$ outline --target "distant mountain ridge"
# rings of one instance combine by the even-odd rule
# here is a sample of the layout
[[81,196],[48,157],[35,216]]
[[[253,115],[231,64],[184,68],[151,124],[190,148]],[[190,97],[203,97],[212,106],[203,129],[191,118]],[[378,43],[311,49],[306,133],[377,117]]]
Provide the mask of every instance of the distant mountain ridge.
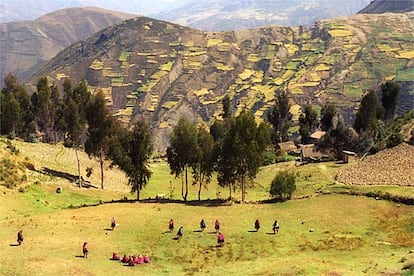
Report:
[[398,13],[409,12],[414,11],[414,0],[373,0],[375,1],[371,1],[369,5],[357,13],[360,14],[379,14],[389,12]]
[[341,111],[346,121],[350,122],[363,94],[369,90],[377,90],[381,83],[387,80],[399,81],[405,87],[400,99],[399,110],[411,109],[413,105],[411,90],[414,77],[414,48],[412,42],[414,38],[410,24],[414,17],[414,13],[376,15],[357,15],[322,21],[310,27],[290,27],[272,26],[235,32],[206,32],[166,22],[143,17],[128,20],[105,29],[84,41],[79,42],[61,52],[27,81],[28,86],[34,89],[40,76],[48,76],[50,80],[60,85],[67,76],[75,83],[84,78],[88,81],[90,91],[102,90],[113,113],[119,120],[128,123],[142,117],[151,122],[157,149],[165,149],[171,129],[182,115],[198,123],[208,125],[221,117],[222,108],[221,101],[225,94],[230,96],[234,114],[246,108],[261,121],[273,104],[275,92],[279,89],[288,89],[292,107],[291,111],[297,119],[302,105],[312,103],[318,111],[326,102],[334,103]]
[[359,10],[368,4],[368,0],[309,0],[305,1],[301,0],[262,0],[258,1],[250,0],[205,0],[203,1],[193,1],[179,8],[160,13],[156,18],[207,31],[224,31],[248,29],[260,27],[268,25],[297,26],[301,25],[307,26],[323,19],[333,18],[355,14]]
[[6,73],[14,73],[20,79],[27,77],[52,58],[59,52],[73,43],[87,38],[103,28],[113,25],[130,18],[135,17],[135,15],[105,10],[99,8],[87,7],[85,8],[75,8],[59,10],[53,13],[41,17],[34,21],[25,21],[0,24],[0,72],[1,80],[0,89],[3,85],[3,80]]

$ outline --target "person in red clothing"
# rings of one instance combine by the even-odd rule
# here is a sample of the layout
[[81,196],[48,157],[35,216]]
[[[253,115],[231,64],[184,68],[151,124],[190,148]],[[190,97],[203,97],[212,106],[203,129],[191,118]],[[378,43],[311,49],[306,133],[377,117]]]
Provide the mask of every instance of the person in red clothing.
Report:
[[125,255],[124,255],[121,261],[123,263],[129,263],[129,259],[131,259]]
[[148,255],[144,255],[144,263],[150,263],[150,257]]
[[224,245],[224,235],[220,232],[219,231],[218,238],[218,243],[220,247],[223,247]]
[[170,219],[169,224],[169,231],[172,232],[173,232],[174,228],[174,223],[173,219]]
[[220,228],[220,223],[216,218],[215,225],[215,229],[217,233],[219,232]]
[[120,257],[118,253],[117,252],[113,252],[112,260],[120,260]]
[[138,257],[136,259],[136,264],[143,264],[144,262],[144,257],[142,255],[138,255]]

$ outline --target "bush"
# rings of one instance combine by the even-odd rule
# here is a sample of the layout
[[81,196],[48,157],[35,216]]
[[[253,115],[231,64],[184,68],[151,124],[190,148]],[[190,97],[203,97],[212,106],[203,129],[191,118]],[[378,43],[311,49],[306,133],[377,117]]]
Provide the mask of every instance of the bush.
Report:
[[272,164],[274,164],[276,159],[276,155],[272,152],[270,151],[266,151],[264,154],[263,160],[263,164],[261,165],[266,166]]
[[270,191],[271,196],[276,197],[278,197],[282,199],[291,199],[291,198],[293,194],[296,189],[296,180],[297,174],[293,172],[287,171],[280,171],[275,177],[272,181]]

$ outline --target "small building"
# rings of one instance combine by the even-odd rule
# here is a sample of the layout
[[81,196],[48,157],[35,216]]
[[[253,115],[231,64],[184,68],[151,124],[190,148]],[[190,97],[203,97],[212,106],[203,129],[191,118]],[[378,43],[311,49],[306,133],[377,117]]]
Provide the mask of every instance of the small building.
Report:
[[291,155],[299,155],[300,153],[300,151],[293,141],[285,141],[287,142],[282,142],[277,144],[280,149],[284,152]]
[[312,140],[313,141],[320,141],[322,138],[326,133],[325,131],[317,130],[311,134],[310,137]]
[[301,152],[300,157],[301,155],[301,161],[305,163],[314,162],[318,162],[329,161],[332,157],[326,152],[318,150],[316,146],[313,144],[307,144],[301,146]]
[[342,152],[343,162],[345,163],[349,163],[349,162],[354,160],[356,156],[356,153],[355,152],[343,150]]

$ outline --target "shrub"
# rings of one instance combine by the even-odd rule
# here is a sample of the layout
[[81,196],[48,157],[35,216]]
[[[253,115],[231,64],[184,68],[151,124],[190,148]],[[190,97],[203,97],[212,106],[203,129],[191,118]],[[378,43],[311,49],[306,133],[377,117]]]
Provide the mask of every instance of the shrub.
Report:
[[297,174],[293,172],[287,171],[280,171],[275,177],[272,181],[270,191],[271,196],[276,197],[278,197],[282,199],[290,199],[296,189],[296,180]]

